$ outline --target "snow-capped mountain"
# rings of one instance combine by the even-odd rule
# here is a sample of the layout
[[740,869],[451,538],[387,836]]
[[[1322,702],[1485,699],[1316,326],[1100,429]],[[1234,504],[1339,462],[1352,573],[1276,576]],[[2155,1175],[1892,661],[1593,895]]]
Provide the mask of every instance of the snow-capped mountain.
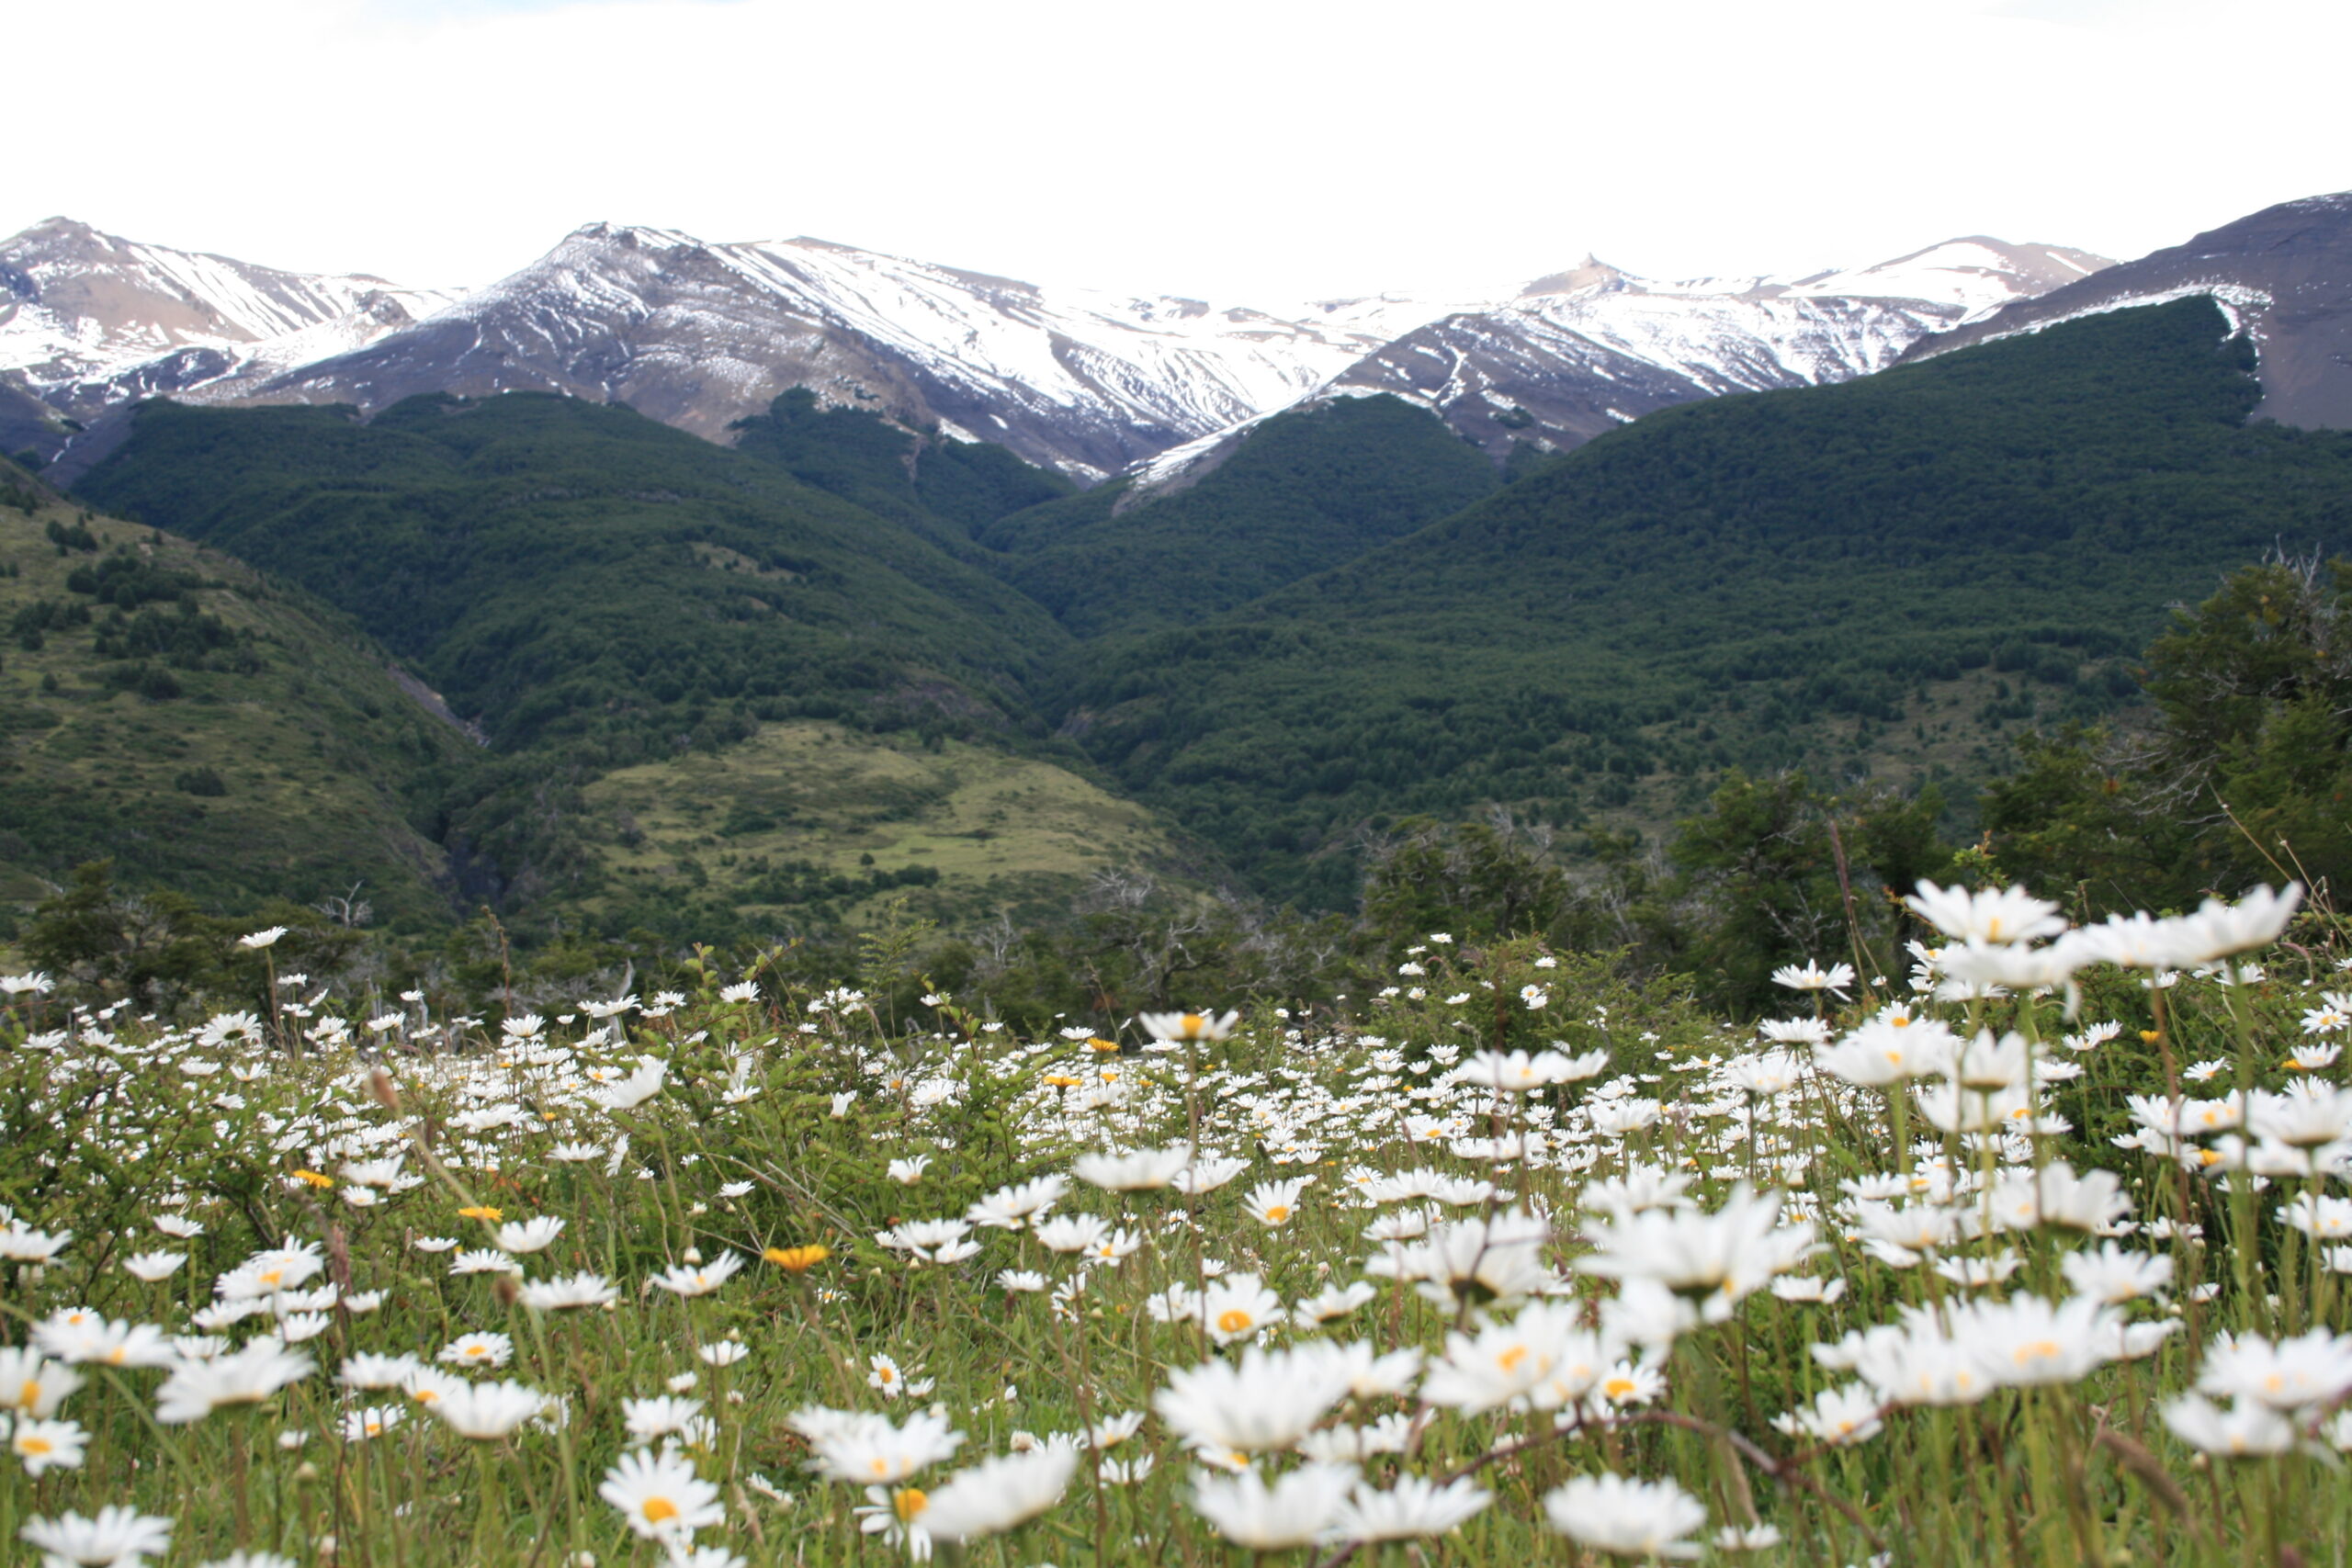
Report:
[[[1655,408],[1722,393],[1840,379],[1882,367],[1916,341],[2105,265],[2084,252],[1963,239],[1862,269],[1795,277],[1646,281],[1592,260],[1495,301],[1444,301],[1389,294],[1263,308],[1040,286],[810,239],[718,245],[671,230],[594,224],[578,230],[529,266],[462,299],[396,288],[376,278],[306,276],[130,242],[55,219],[0,245],[0,376],[80,421],[135,398],[164,394],[202,401],[349,402],[371,411],[419,393],[538,389],[615,401],[714,440],[793,387],[957,438],[989,440],[1086,481],[1147,465],[1147,486],[1228,445],[1251,422],[1310,398],[1394,392],[1430,407],[1498,457],[1521,441],[1565,448]],[[107,435],[77,444],[68,468],[100,454]]]
[[450,295],[402,288],[374,276],[303,275],[122,239],[68,219],[55,217],[0,242],[0,376],[64,416],[84,420],[129,397],[179,391],[232,378],[250,378],[343,352],[411,324],[449,301]]
[[2162,250],[2005,308],[1909,349],[1911,359],[2043,327],[2078,316],[2200,294],[2211,296],[2256,344],[2264,398],[2256,415],[2311,428],[2352,428],[2352,191],[2280,203]]
[[1325,302],[1287,316],[1191,299],[1049,288],[810,239],[716,245],[673,231],[595,224],[575,231],[544,257],[436,317],[355,351],[235,389],[241,398],[383,405],[424,390],[475,395],[524,387],[628,402],[642,412],[715,439],[794,386],[811,387],[826,402],[870,407],[911,426],[1004,444],[1027,459],[1091,480],[1175,444],[1301,397],[1412,322],[1445,309],[1391,299]]
[[1452,314],[1405,333],[1335,378],[1318,396],[1395,394],[1434,409],[1464,435],[1500,457],[1519,441],[1566,448],[1661,407],[1716,395],[1839,381],[1883,368],[1918,341],[2111,265],[2086,252],[1971,236],[1865,268],[1819,273],[1800,278],[1739,277],[1664,282],[1639,278],[1589,257],[1579,267],[1532,281],[1515,299],[1485,310]]

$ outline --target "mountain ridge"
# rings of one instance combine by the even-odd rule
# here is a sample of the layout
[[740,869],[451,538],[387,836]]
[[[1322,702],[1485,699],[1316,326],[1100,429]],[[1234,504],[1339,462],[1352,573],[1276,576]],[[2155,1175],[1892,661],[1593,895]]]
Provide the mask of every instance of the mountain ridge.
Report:
[[2311,428],[2352,428],[2352,190],[2308,197],[2274,205],[2032,299],[2021,300],[1905,351],[1906,360],[1921,359],[2107,310],[2201,294],[2218,299],[2258,348],[2265,397],[2255,416]]
[[[0,245],[49,279],[0,321],[0,368],[65,416],[93,423],[133,398],[165,395],[205,403],[350,403],[367,412],[425,392],[477,397],[522,389],[619,402],[717,442],[795,387],[830,405],[872,409],[915,434],[1003,445],[1028,462],[1088,484],[1148,465],[1306,400],[1385,390],[1427,402],[1500,462],[1515,442],[1561,449],[1653,408],[1728,390],[1804,384],[1866,371],[1974,308],[2060,276],[2048,256],[2088,254],[1976,239],[1947,242],[1871,267],[1776,278],[1642,280],[1592,259],[1488,302],[1376,294],[1263,307],[1040,285],[815,238],[713,243],[676,230],[608,222],[584,224],[526,265],[464,296],[399,290],[368,278],[311,279],[119,240],[69,220],[50,220]],[[131,250],[149,252],[151,320],[130,323],[119,304],[98,313],[106,354],[68,353],[72,256],[90,277],[110,276]],[[72,439],[69,475],[101,458],[119,431]],[[1426,355],[1476,367],[1474,388],[1423,375]],[[74,433],[35,425],[40,457],[51,457]],[[195,303],[175,280],[200,274],[212,292]]]
[[129,395],[162,395],[313,360],[414,323],[458,298],[450,292],[403,288],[369,274],[299,274],[227,257],[124,239],[70,218],[52,217],[0,242],[0,372],[14,371],[23,389],[69,419],[88,421]]

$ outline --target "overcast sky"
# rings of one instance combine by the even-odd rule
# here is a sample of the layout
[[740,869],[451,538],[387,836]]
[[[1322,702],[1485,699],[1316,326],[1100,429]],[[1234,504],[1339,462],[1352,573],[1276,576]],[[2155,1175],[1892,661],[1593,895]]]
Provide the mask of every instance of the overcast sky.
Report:
[[2067,243],[2129,258],[2283,198],[2352,186],[2342,62],[2352,56],[2352,5],[2341,0],[1486,0],[1483,4],[1069,0],[120,0],[78,5],[0,0],[0,25],[21,93],[0,233],[62,212],[126,236],[303,270],[370,271],[414,285],[479,285],[526,264],[579,224],[599,219],[677,228],[711,241],[817,236],[1026,279],[1261,302],[1391,289],[1477,291],[1571,265],[1587,252],[1649,276],[1789,272],[1867,264],[1964,232]]

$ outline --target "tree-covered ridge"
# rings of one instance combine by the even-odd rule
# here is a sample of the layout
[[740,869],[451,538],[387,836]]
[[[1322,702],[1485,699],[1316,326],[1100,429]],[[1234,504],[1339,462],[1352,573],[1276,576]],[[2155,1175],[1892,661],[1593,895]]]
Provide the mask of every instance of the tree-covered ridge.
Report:
[[1029,464],[1001,445],[958,441],[935,434],[920,438],[871,412],[846,407],[822,408],[808,388],[794,388],[778,397],[764,414],[737,422],[731,428],[737,450],[784,467],[803,481],[884,516],[904,523],[954,549],[1006,514],[1072,494],[1077,487],[1061,476]]
[[1230,456],[1196,481],[1140,497],[1125,480],[1007,516],[980,532],[981,542],[1002,554],[1002,575],[1082,637],[1135,627],[1182,626],[1236,606],[1449,515],[1491,491],[1499,481],[1492,464],[1427,412],[1384,394],[1277,415],[1247,433]]
[[141,409],[131,440],[85,479],[80,491],[99,503],[231,550],[344,606],[429,678],[503,750],[558,738],[591,740],[604,761],[627,762],[674,750],[676,737],[723,740],[760,716],[902,711],[997,725],[1018,722],[1020,677],[1063,637],[1047,616],[910,529],[803,484],[785,471],[616,408],[519,393],[477,402],[414,398],[364,423],[336,407],[216,411],[154,402]]
[[1682,801],[1652,774],[1691,783],[1720,768],[1808,765],[1820,774],[1993,772],[2001,728],[2031,718],[2092,715],[2136,690],[2116,657],[2137,652],[2164,612],[2280,538],[2326,543],[2352,529],[2352,436],[2249,423],[2251,350],[2205,300],[2094,318],[1840,386],[1728,399],[1667,411],[1608,436],[1454,517],[1192,630],[1091,647],[1058,699],[1066,727],[1128,783],[1282,892],[1341,904],[1353,884],[1348,829],[1382,813],[1514,803],[1561,822],[1645,799],[1652,820]]

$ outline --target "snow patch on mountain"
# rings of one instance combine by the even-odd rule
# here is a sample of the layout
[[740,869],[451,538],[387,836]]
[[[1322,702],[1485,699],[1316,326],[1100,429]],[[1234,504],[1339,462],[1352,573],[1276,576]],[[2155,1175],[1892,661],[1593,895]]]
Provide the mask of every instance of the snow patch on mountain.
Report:
[[2035,333],[2066,322],[2123,310],[2161,305],[2199,296],[2211,298],[2229,323],[2231,339],[2252,330],[2259,341],[2261,316],[2275,305],[2274,296],[2265,290],[2214,279],[2166,288],[2128,293],[2006,329],[1987,333],[1975,342],[1989,343]]
[[0,369],[63,412],[85,413],[145,388],[176,389],[191,375],[202,379],[288,367],[350,349],[407,326],[452,302],[455,294],[401,288],[370,275],[302,275],[119,238],[68,219],[51,219],[0,243]]
[[475,396],[524,389],[613,400],[716,441],[792,388],[954,438],[990,440],[1085,481],[1134,471],[1138,492],[1182,480],[1268,414],[1309,400],[1391,392],[1431,407],[1499,457],[1519,441],[1562,448],[1673,401],[1844,378],[1879,369],[1920,338],[2103,265],[2086,254],[1971,236],[1863,268],[1794,276],[1646,280],[1592,258],[1492,300],[1434,299],[1394,293],[1287,302],[1277,308],[1028,283],[809,238],[716,244],[672,229],[598,223],[582,227],[528,266],[463,298],[395,288],[376,278],[302,276],[127,241],[58,220],[0,244],[0,281],[15,300],[0,319],[0,364],[60,411],[76,413],[158,393],[207,401],[337,401],[374,410],[424,391]]
[[1088,480],[1304,396],[1390,337],[1396,324],[1430,318],[1446,308],[1391,296],[1321,301],[1285,315],[1235,303],[1040,286],[809,238],[718,245],[671,229],[594,223],[574,232],[541,259],[405,333],[232,391],[241,398],[351,400],[370,408],[427,389],[469,395],[524,386],[627,400],[642,412],[715,439],[791,387],[808,386],[826,403],[867,408],[916,428],[954,429],[1005,444],[1023,457]]
[[1545,449],[1567,448],[1660,407],[1700,398],[1839,381],[1883,369],[1917,341],[2109,265],[2089,253],[2037,244],[2018,245],[1980,236],[1954,240],[1870,266],[1787,277],[1643,278],[1589,256],[1576,267],[1532,281],[1509,302],[1448,316],[1408,332],[1351,367],[1313,395],[1391,393],[1426,405],[1499,459],[1522,442]]

